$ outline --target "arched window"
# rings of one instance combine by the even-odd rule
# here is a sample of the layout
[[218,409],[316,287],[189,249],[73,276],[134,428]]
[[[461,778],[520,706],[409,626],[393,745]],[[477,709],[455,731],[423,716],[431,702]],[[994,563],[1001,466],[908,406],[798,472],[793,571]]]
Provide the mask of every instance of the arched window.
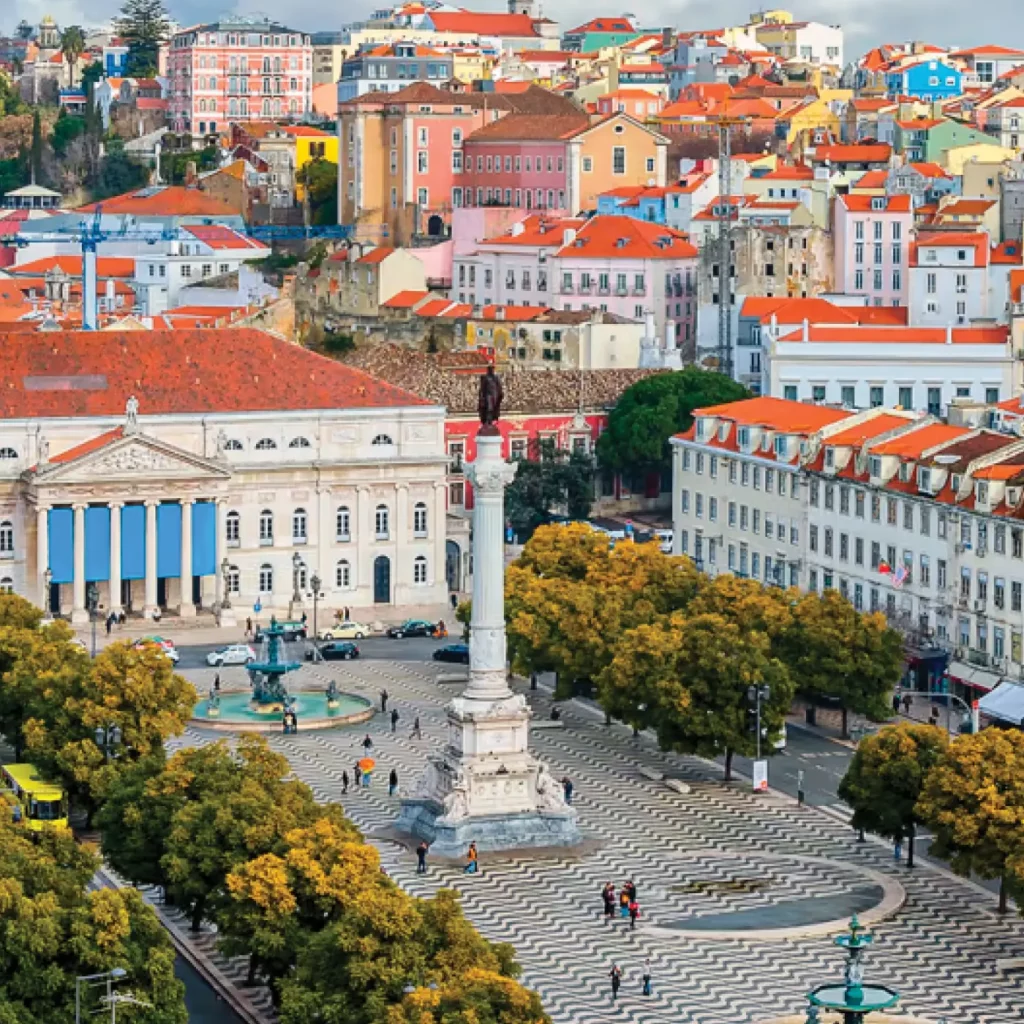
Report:
[[0,448],[0,460],[6,459],[15,460],[19,458],[18,452],[14,449],[10,447]]
[[426,503],[418,502],[414,507],[414,535],[417,537],[427,537],[428,512]]
[[298,105],[296,100],[292,99],[289,103],[289,114],[294,115],[298,113]]
[[237,439],[228,439],[224,445],[224,450],[235,451],[239,451],[243,450],[243,443]]
[[248,102],[246,98],[242,98],[240,102],[241,107],[240,114],[244,117],[248,116],[249,110]]
[[270,116],[271,112],[271,105],[270,100],[265,98],[262,103],[262,112],[263,116]]
[[427,559],[422,556],[417,556],[414,561],[414,584],[427,584]]
[[376,507],[375,514],[375,532],[377,540],[387,540],[389,537],[389,508],[385,505],[381,504]]
[[273,592],[273,567],[269,564],[265,563],[260,567],[259,574],[259,592],[262,594],[268,594]]
[[240,515],[237,511],[233,510],[227,513],[225,519],[225,535],[226,541],[229,546],[238,546],[240,542]]
[[387,445],[389,446],[394,444],[393,439],[388,435],[382,433],[377,435],[372,441],[372,445],[377,446]]
[[3,577],[0,581],[0,593],[5,594],[14,594],[13,579],[10,577]]
[[281,116],[281,103],[280,99],[275,98],[273,102],[273,112],[274,116]]
[[311,448],[311,442],[306,438],[301,436],[292,439],[289,444],[289,448]]
[[229,99],[228,112],[229,116],[234,117],[238,115],[238,105],[237,100],[233,99]]
[[277,448],[277,444],[273,439],[267,438],[262,438],[255,445],[256,450],[271,450]]
[[305,544],[308,538],[307,529],[307,514],[305,509],[301,508],[297,508],[293,513],[292,526],[293,543],[301,544]]
[[336,518],[336,540],[342,542],[346,542],[351,539],[350,526],[351,517],[349,508],[346,506],[342,506],[337,509]]
[[229,565],[227,576],[227,584],[228,590],[231,595],[238,595],[240,592],[240,573],[239,568],[235,565]]
[[14,532],[12,522],[6,520],[0,523],[0,555],[6,555],[13,554],[14,550]]
[[273,545],[273,513],[269,510],[264,510],[260,512],[259,527],[260,545]]
[[336,589],[351,589],[351,568],[350,563],[346,560],[341,560],[337,563],[336,570]]

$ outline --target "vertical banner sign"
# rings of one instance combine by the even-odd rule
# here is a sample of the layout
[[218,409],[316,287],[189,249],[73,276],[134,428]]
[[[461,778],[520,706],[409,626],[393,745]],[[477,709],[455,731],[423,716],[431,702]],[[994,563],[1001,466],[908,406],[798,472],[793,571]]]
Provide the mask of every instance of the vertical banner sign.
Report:
[[753,790],[756,792],[768,792],[768,764],[767,760],[757,760],[753,762]]

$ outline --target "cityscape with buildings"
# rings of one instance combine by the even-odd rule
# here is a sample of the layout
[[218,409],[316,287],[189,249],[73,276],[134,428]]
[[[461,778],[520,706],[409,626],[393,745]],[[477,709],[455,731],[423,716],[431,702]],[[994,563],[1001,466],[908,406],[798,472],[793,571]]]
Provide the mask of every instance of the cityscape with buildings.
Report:
[[910,38],[806,19],[810,10],[762,9],[701,24],[682,10],[572,14],[551,0],[490,0],[479,9],[421,0],[363,10],[201,11],[183,0],[135,0],[76,19],[16,0],[0,9],[0,1023],[19,1024],[495,1024],[1020,1024],[1024,979],[1024,23],[979,16],[970,34],[923,13]]

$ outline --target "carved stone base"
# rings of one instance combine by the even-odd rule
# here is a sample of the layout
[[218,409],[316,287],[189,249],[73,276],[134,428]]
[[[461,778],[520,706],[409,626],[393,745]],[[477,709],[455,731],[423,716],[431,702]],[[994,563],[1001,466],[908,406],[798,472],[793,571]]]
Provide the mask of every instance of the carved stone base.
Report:
[[217,612],[217,624],[221,627],[232,627],[237,626],[237,620],[234,609],[232,606],[231,608],[220,608]]
[[197,615],[195,604],[190,601],[179,604],[178,613],[179,617],[184,618],[195,618]]

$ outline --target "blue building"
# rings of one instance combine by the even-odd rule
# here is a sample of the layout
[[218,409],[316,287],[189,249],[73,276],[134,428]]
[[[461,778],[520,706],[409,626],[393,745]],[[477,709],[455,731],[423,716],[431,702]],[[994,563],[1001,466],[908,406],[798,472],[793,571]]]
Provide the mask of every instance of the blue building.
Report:
[[927,101],[943,100],[959,96],[962,91],[962,74],[956,67],[941,60],[923,60],[887,75],[886,83],[890,97],[908,96]]
[[638,186],[620,188],[597,196],[597,215],[615,215],[626,216],[652,223],[663,224],[667,223],[666,206],[666,189],[661,187],[649,187]]

